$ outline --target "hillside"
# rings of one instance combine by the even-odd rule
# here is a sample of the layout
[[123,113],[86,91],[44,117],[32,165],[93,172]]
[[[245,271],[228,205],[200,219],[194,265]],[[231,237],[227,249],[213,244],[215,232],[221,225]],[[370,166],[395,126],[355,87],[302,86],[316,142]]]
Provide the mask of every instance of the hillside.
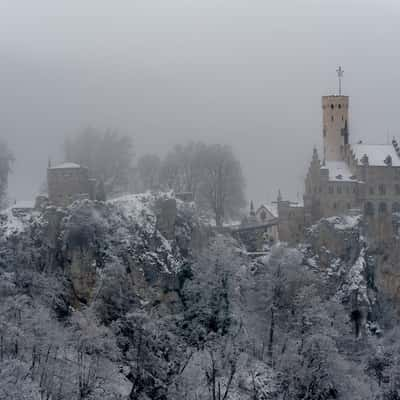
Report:
[[86,201],[76,202],[67,209],[47,208],[43,211],[16,215],[10,209],[0,214],[0,399],[186,399],[190,400],[283,399],[399,399],[400,373],[398,315],[400,278],[397,271],[398,242],[383,246],[369,244],[363,233],[362,218],[331,218],[320,222],[309,230],[306,242],[296,250],[280,245],[273,247],[269,255],[258,259],[248,258],[239,244],[230,237],[217,234],[200,220],[192,205],[175,200],[170,194],[124,196],[106,203]]

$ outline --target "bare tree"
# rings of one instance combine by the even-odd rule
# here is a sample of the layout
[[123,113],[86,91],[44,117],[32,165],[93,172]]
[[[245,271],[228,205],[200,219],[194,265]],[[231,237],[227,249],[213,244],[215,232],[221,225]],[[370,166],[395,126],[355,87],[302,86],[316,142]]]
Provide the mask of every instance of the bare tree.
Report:
[[222,226],[225,218],[236,216],[239,210],[245,205],[244,186],[244,179],[240,163],[235,156],[230,147],[219,145],[206,145],[202,143],[190,143],[185,146],[177,146],[167,156],[163,164],[161,178],[163,184],[177,192],[191,192],[194,198],[202,209],[213,212],[217,226]]
[[120,136],[116,131],[106,130],[103,131],[91,128],[87,128],[74,137],[68,137],[64,144],[64,154],[66,161],[70,161],[78,163],[89,168],[91,176],[104,183],[106,187],[109,191],[128,187],[131,170],[131,164],[133,156],[133,146],[132,139],[127,136]]
[[4,207],[5,203],[7,189],[8,183],[8,178],[11,171],[11,166],[14,160],[14,157],[7,144],[7,143],[0,139],[0,208]]
[[155,189],[159,187],[160,179],[161,162],[160,158],[156,155],[152,154],[146,154],[139,158],[137,164],[137,168],[140,181],[143,190],[150,190]]
[[214,145],[208,147],[203,159],[204,167],[204,175],[201,187],[201,200],[214,214],[217,226],[222,226],[224,219],[228,217],[232,217],[236,215],[239,209],[245,206],[244,186],[244,179],[240,163],[234,155],[231,148],[227,146]]

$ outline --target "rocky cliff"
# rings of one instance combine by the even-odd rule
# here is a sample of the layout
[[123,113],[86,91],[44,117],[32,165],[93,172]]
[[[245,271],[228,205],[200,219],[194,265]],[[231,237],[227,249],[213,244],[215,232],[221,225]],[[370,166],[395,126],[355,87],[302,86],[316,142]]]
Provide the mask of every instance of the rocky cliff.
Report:
[[397,399],[400,392],[400,348],[397,342],[399,277],[397,273],[398,247],[396,239],[385,247],[369,244],[361,218],[340,217],[323,220],[309,230],[305,243],[294,250],[278,243],[267,256],[250,260],[235,239],[214,232],[197,218],[193,205],[179,201],[169,194],[124,196],[107,202],[79,201],[64,209],[48,207],[40,212],[14,215],[11,209],[0,214],[0,398],[15,399],[219,399]]

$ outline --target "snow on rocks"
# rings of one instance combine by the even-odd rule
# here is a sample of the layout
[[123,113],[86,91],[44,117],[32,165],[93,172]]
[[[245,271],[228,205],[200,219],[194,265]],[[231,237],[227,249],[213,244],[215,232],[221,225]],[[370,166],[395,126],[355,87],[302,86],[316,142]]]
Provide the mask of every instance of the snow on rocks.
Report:
[[18,213],[14,212],[14,207],[10,207],[0,213],[0,237],[7,239],[13,236],[17,236],[25,231],[32,223],[36,222],[40,222],[41,214],[33,211],[25,213]]

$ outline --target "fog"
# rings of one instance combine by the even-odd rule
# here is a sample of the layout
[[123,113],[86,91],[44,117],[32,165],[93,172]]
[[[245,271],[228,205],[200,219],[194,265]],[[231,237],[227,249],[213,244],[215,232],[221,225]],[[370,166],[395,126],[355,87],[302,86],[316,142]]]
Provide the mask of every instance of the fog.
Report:
[[72,134],[89,125],[101,128],[113,128],[124,134],[133,136],[137,155],[152,151],[162,155],[175,144],[192,140],[231,144],[240,159],[246,176],[248,198],[257,202],[274,200],[279,187],[285,196],[293,199],[302,194],[303,181],[314,146],[321,146],[321,96],[337,91],[336,66],[341,64],[344,69],[343,92],[351,96],[350,133],[352,142],[362,138],[374,142],[386,142],[388,137],[400,134],[398,119],[400,72],[399,40],[400,36],[400,4],[396,1],[314,0],[138,0],[124,1],[94,0],[57,2],[50,0],[0,0],[0,135],[8,141],[16,156],[10,183],[10,196],[19,200],[30,199],[36,194],[44,177],[48,158],[62,161],[61,145],[66,134]]

